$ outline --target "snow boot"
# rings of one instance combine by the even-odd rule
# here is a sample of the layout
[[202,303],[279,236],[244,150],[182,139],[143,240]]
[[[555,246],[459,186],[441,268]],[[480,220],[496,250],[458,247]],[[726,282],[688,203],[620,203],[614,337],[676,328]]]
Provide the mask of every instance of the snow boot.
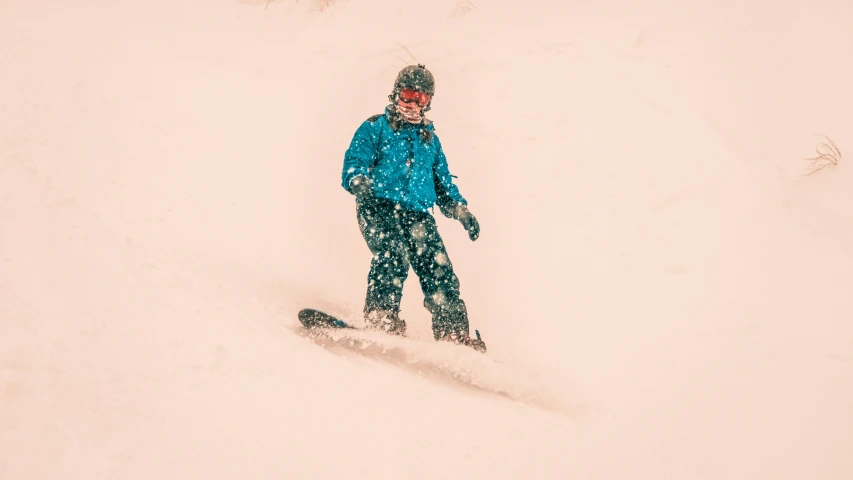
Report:
[[372,330],[379,330],[387,333],[391,335],[405,336],[406,332],[406,322],[399,318],[399,313],[385,310],[376,310],[365,313],[365,328]]
[[479,331],[475,329],[476,339],[472,338],[468,335],[461,332],[459,333],[452,333],[437,339],[439,341],[447,341],[459,345],[463,345],[472,348],[477,351],[483,353],[487,351],[486,345],[482,340]]

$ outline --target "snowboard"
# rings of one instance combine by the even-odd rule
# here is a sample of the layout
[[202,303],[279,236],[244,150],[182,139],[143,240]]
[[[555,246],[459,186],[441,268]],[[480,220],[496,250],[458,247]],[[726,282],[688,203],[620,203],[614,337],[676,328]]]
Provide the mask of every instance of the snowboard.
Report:
[[[346,329],[364,332],[364,330],[357,328],[338,318],[324,312],[311,308],[304,308],[298,312],[298,317],[303,327],[310,331],[315,331],[331,329]],[[481,338],[479,331],[475,330],[476,339],[480,342]],[[486,352],[485,344],[480,348],[475,348],[482,353]]]

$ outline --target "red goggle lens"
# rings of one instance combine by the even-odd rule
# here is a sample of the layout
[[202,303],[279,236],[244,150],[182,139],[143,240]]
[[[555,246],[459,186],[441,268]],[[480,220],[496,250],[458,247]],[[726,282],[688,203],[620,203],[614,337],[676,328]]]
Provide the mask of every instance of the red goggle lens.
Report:
[[419,106],[424,107],[430,102],[431,96],[428,94],[411,89],[405,88],[400,90],[399,95],[400,100],[404,102],[409,103],[413,101],[417,102]]

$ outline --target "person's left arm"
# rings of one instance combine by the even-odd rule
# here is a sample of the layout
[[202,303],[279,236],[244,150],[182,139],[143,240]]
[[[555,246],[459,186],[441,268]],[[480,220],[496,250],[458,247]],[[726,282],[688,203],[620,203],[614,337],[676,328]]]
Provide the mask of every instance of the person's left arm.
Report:
[[468,202],[461,194],[457,186],[453,181],[454,176],[450,173],[447,159],[438,137],[434,136],[437,148],[436,160],[433,167],[433,174],[437,198],[436,202],[440,210],[446,217],[459,220],[467,231],[471,240],[476,240],[479,235],[479,225],[476,219],[467,208]]

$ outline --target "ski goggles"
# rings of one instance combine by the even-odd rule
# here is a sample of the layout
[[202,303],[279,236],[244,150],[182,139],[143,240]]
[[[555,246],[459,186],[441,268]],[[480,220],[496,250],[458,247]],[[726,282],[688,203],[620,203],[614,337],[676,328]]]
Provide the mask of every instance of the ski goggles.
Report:
[[431,101],[431,96],[428,94],[408,88],[404,88],[399,91],[399,99],[406,103],[409,103],[415,100],[420,107],[424,107]]

